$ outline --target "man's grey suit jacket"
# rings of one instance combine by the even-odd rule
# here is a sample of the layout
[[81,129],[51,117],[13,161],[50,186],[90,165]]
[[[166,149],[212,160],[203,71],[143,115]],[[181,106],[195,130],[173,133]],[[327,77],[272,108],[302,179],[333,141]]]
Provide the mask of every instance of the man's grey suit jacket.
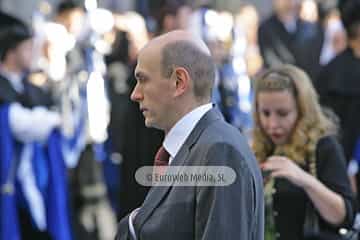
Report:
[[[171,165],[186,166],[197,166],[201,165],[212,166],[229,166],[236,172],[236,179],[234,183],[228,186],[213,186],[209,187],[189,186],[184,187],[178,186],[152,187],[134,221],[134,227],[138,240],[221,240],[263,240],[264,224],[263,187],[262,178],[254,156],[250,150],[246,141],[239,131],[225,122],[218,110],[212,109],[202,117],[173,160]],[[120,220],[116,240],[122,240],[133,239],[128,229],[128,216]]]

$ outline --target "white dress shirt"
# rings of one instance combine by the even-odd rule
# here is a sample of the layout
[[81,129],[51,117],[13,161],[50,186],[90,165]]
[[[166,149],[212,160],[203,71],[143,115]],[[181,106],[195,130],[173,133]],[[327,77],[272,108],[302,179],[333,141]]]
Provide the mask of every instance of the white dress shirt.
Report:
[[165,137],[163,145],[166,150],[170,155],[169,166],[176,155],[190,134],[198,122],[206,112],[208,112],[212,108],[212,104],[210,103],[196,108],[192,111],[187,114],[178,121],[169,132]]
[[[166,150],[170,155],[169,164],[170,165],[172,161],[196,125],[203,116],[212,108],[212,103],[207,103],[209,104],[202,105],[196,108],[184,116],[174,125],[166,136],[164,140],[163,145]],[[133,238],[136,240],[136,234],[134,230],[133,221],[137,214],[140,209],[141,208],[137,208],[130,214],[129,219],[129,230]]]

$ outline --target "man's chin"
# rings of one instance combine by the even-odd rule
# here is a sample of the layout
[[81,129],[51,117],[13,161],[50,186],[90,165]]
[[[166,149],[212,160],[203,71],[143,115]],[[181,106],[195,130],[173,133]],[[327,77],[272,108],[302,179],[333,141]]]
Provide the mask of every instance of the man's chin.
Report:
[[155,127],[153,123],[154,122],[152,122],[148,119],[145,118],[145,126],[149,128],[154,128]]
[[148,119],[145,119],[145,126],[148,128],[153,128],[157,129],[162,130],[160,127],[153,122]]

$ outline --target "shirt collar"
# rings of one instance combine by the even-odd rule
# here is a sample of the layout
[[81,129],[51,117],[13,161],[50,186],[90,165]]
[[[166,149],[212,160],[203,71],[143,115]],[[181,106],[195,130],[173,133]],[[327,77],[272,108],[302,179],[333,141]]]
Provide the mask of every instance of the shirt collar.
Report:
[[170,164],[172,160],[176,155],[198,122],[203,116],[207,112],[212,108],[212,103],[207,103],[209,104],[202,105],[196,108],[181,118],[173,127],[165,137],[163,144],[164,147],[170,155],[170,159],[169,164]]

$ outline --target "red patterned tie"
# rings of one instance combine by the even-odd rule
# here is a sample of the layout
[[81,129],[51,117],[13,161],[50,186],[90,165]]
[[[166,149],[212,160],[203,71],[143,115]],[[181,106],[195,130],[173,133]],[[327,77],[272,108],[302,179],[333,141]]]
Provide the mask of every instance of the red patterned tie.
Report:
[[167,166],[169,162],[169,159],[170,155],[162,145],[158,150],[155,156],[154,166]]
[[169,159],[170,155],[162,145],[158,150],[155,156],[154,167],[154,174],[156,174],[163,175],[165,172],[169,162]]

